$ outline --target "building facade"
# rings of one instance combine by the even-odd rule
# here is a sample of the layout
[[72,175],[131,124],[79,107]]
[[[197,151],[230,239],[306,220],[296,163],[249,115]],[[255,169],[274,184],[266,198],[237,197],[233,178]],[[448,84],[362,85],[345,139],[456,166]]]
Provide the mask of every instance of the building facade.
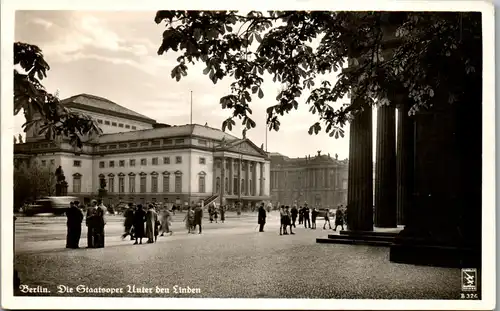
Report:
[[[63,101],[66,107],[82,112],[96,119],[104,134],[86,140],[82,148],[76,148],[63,139],[55,141],[47,141],[31,132],[27,133],[27,143],[15,145],[15,161],[36,161],[42,166],[62,167],[68,186],[68,195],[79,197],[84,203],[97,196],[102,180],[105,181],[107,193],[103,199],[108,204],[135,202],[162,202],[183,205],[202,200],[206,203],[214,201],[221,204],[232,204],[238,202],[250,204],[269,200],[269,185],[270,161],[267,154],[248,139],[241,139],[216,129],[195,124],[157,127],[156,121],[140,115],[107,100],[94,96],[82,94]],[[232,167],[225,170],[221,167],[224,162]]]
[[292,205],[295,200],[302,206],[306,201],[309,206],[315,206],[325,208],[332,208],[347,203],[348,160],[339,160],[328,155],[321,155],[319,151],[316,156],[300,158],[290,158],[278,153],[270,153],[271,161],[271,199],[274,205],[279,204]]

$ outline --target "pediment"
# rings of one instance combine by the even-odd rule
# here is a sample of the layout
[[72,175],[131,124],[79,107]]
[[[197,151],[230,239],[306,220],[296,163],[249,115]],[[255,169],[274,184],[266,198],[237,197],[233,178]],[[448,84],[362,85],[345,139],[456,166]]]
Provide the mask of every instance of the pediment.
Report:
[[260,156],[260,157],[264,155],[266,154],[260,149],[260,148],[256,146],[248,140],[244,140],[239,143],[232,146],[228,147],[227,151],[238,153],[243,153],[251,155]]

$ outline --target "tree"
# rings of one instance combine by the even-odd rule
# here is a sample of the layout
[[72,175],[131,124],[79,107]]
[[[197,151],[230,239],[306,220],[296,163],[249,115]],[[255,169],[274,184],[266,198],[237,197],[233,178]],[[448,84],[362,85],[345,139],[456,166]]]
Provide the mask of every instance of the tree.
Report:
[[14,167],[14,205],[18,207],[27,202],[34,201],[43,196],[51,196],[55,194],[56,178],[54,172],[55,168],[41,166],[36,162],[31,162],[30,165],[22,163]]
[[21,68],[14,69],[14,115],[16,115],[23,109],[27,122],[22,126],[26,130],[37,124],[41,125],[40,134],[44,134],[47,139],[52,140],[57,136],[67,137],[74,146],[82,147],[82,138],[88,135],[98,134],[102,133],[96,121],[87,115],[71,111],[63,106],[57,96],[47,92],[41,82],[42,79],[47,77],[47,72],[50,68],[48,64],[44,59],[41,49],[37,46],[19,42],[14,42],[14,64]]
[[[252,96],[264,97],[261,87],[267,72],[273,76],[273,81],[281,83],[285,86],[276,98],[277,103],[267,109],[267,124],[270,129],[279,130],[279,117],[298,107],[298,100],[304,93],[310,92],[306,102],[311,106],[310,111],[318,114],[318,121],[310,127],[309,134],[321,132],[323,124],[327,133],[337,138],[344,135],[342,128],[353,114],[374,104],[385,105],[395,104],[389,92],[396,89],[399,94],[406,94],[414,101],[409,113],[413,114],[432,105],[465,102],[471,92],[481,92],[482,60],[481,13],[443,12],[367,12],[279,11],[259,12],[253,11],[243,15],[236,11],[158,11],[155,18],[156,24],[167,23],[158,55],[174,52],[180,54],[177,65],[172,69],[171,76],[178,81],[188,73],[188,65],[203,62],[207,65],[202,74],[208,75],[214,84],[228,76],[232,78],[231,93],[220,99],[221,108],[233,110],[233,115],[223,122],[222,128],[232,129],[236,118],[242,119],[245,131],[257,125],[250,117]],[[316,86],[315,81],[325,73],[338,72],[338,79],[334,84],[324,79]],[[362,99],[355,104],[338,102],[344,99],[347,95]]]

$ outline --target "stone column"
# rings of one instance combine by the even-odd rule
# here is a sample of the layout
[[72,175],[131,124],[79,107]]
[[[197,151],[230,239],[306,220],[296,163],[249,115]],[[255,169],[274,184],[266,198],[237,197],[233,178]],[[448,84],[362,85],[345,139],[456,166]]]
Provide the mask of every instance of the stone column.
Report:
[[233,159],[231,158],[228,159],[229,168],[228,185],[228,194],[232,195],[233,193],[233,178],[234,174],[233,169],[234,164],[233,163]]
[[397,225],[406,225],[406,220],[408,212],[411,208],[413,189],[413,169],[414,147],[414,129],[413,120],[408,116],[408,112],[410,105],[408,101],[404,101],[398,108],[397,143],[397,151],[396,155],[397,167]]
[[237,193],[238,197],[240,197],[242,193],[241,190],[241,174],[242,166],[241,168],[242,162],[241,158],[238,158],[237,161],[237,165],[238,169],[237,174],[237,186],[236,184]]
[[220,158],[221,164],[221,183],[219,191],[220,199],[220,203],[222,207],[224,200],[223,199],[225,192],[225,167],[226,161],[224,157],[223,156],[221,160]]
[[394,107],[390,106],[382,106],[378,108],[377,119],[376,169],[375,200],[375,226],[386,228],[393,228],[397,227],[397,199],[396,176],[396,162],[395,111]]
[[263,196],[264,194],[264,177],[265,179],[264,172],[264,163],[261,162],[260,165],[260,177],[261,175],[260,182],[260,195]]
[[[373,158],[372,117],[372,112],[371,107],[364,106],[365,110],[356,113],[350,125],[349,167],[348,177],[348,202],[347,213],[348,229],[352,231],[373,231]],[[355,99],[353,104],[361,106],[359,99]]]
[[245,181],[245,185],[246,195],[249,196],[250,194],[250,187],[249,183],[250,175],[250,166],[251,162],[247,160],[246,162],[246,166],[245,177],[246,175]]

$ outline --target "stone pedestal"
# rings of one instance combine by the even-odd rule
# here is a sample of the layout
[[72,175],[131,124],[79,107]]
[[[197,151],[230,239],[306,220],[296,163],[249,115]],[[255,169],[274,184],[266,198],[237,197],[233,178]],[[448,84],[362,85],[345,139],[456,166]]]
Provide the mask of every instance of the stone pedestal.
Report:
[[413,181],[414,143],[414,128],[413,119],[408,116],[410,105],[408,100],[400,105],[397,110],[398,114],[397,135],[396,167],[397,169],[397,225],[406,225],[407,211],[411,209],[413,189]]
[[397,217],[396,160],[395,113],[394,107],[386,106],[378,107],[377,120],[376,168],[375,195],[375,226],[383,228],[397,228]]
[[[349,230],[358,231],[373,231],[373,158],[372,117],[372,112],[371,107],[365,107],[365,110],[356,114],[350,125],[350,141],[348,175],[348,189],[347,220]],[[353,102],[354,105],[359,105],[360,103]]]

